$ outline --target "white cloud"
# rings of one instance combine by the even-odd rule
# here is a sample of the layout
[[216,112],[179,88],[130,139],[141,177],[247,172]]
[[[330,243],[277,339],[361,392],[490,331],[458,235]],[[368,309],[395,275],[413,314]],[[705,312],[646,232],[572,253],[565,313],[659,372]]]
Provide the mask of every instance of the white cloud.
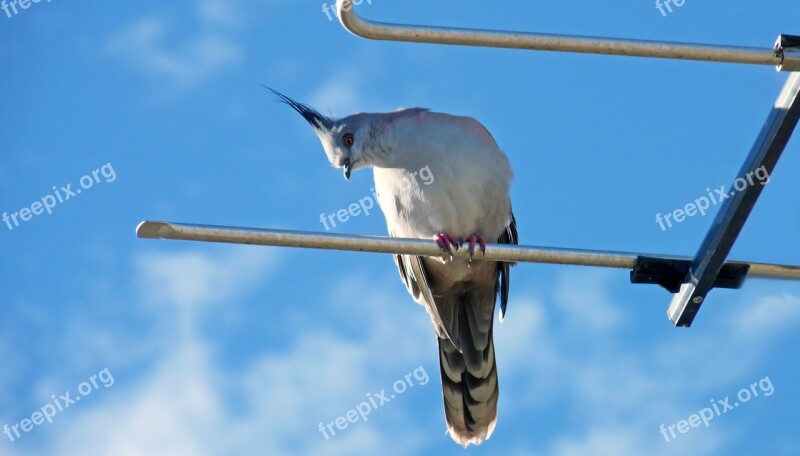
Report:
[[233,1],[213,0],[198,0],[198,16],[203,22],[230,28],[237,28],[241,27],[243,20],[242,16],[238,10],[237,2]]
[[0,374],[0,404],[8,404],[11,397],[9,393],[12,382],[17,381],[21,365],[20,360],[21,354],[7,338],[4,334],[0,336],[0,356],[3,360],[5,367]]
[[[127,456],[158,454],[251,454],[254,448],[265,454],[414,454],[429,446],[449,442],[444,434],[434,336],[428,315],[408,298],[396,277],[388,273],[379,281],[370,275],[334,273],[320,290],[326,305],[319,307],[292,306],[286,320],[294,335],[281,346],[254,353],[238,368],[225,367],[223,348],[210,339],[201,339],[197,331],[174,331],[184,325],[192,328],[197,319],[173,320],[161,336],[174,339],[169,350],[144,374],[133,378],[115,372],[116,385],[94,401],[80,407],[56,429],[50,454],[116,454]],[[731,392],[719,383],[731,381],[737,388],[761,377],[752,375],[758,356],[741,358],[735,348],[751,347],[757,355],[782,326],[781,319],[765,318],[758,331],[745,336],[730,333],[731,321],[723,321],[688,340],[658,338],[639,344],[620,344],[620,338],[587,330],[585,324],[570,323],[575,296],[559,291],[559,286],[543,296],[556,295],[556,301],[545,306],[539,297],[514,296],[506,322],[496,326],[497,353],[502,389],[500,408],[501,426],[511,426],[551,406],[561,410],[559,432],[536,444],[544,455],[563,456],[582,454],[715,454],[736,438],[722,425],[698,429],[665,444],[657,427],[687,417],[706,404],[707,397],[723,397]],[[152,307],[168,313],[189,307],[202,316],[220,311],[214,304],[250,293],[276,265],[260,249],[245,247],[231,251],[226,247],[224,254],[190,250],[172,254],[148,253],[136,258],[138,287],[157,291],[145,294]],[[318,430],[318,423],[333,420],[421,364],[430,376],[429,384],[372,413],[367,423],[357,422],[327,441]],[[608,275],[582,276],[581,300],[605,299]],[[692,348],[699,353],[676,369],[658,354]],[[756,302],[754,308],[769,316],[794,299],[766,297]],[[718,365],[743,364],[727,371],[711,366],[720,376],[698,377],[698,371],[708,366],[707,352],[715,352]],[[407,410],[416,395],[430,399],[430,416]],[[529,435],[507,435],[512,440],[498,443],[526,449],[519,454],[530,454]],[[608,299],[609,312],[621,312],[621,308]]]
[[[650,430],[646,434],[638,426],[605,426],[601,424],[584,434],[559,439],[548,454],[555,456],[611,455],[677,455],[690,454],[695,455],[716,454],[720,448],[722,442],[718,435],[713,434],[704,434],[701,439],[691,435],[682,436],[684,440],[676,440],[669,443],[654,441],[649,434]],[[707,429],[699,429],[694,432],[708,433]],[[653,433],[658,437],[657,428]]]
[[[737,440],[729,426],[719,425],[699,428],[667,444],[659,433],[660,424],[669,425],[705,407],[709,398],[721,398],[770,373],[759,371],[760,361],[775,339],[792,327],[800,313],[797,298],[790,296],[763,296],[755,300],[743,293],[741,299],[751,310],[716,322],[702,329],[693,328],[691,333],[679,333],[680,337],[657,338],[632,344],[621,344],[621,336],[609,330],[618,327],[622,318],[606,320],[583,307],[598,303],[603,315],[622,315],[623,309],[606,297],[608,274],[588,272],[562,279],[556,286],[556,301],[546,307],[538,297],[516,298],[509,306],[509,318],[496,330],[498,367],[505,389],[516,391],[513,399],[501,394],[500,413],[515,416],[540,413],[546,404],[558,407],[564,414],[563,433],[548,442],[540,442],[547,455],[564,456],[583,454],[715,454]],[[581,283],[580,292],[564,290],[568,283]],[[591,319],[575,315],[582,308]]]
[[648,448],[639,446],[641,439],[637,437],[636,432],[630,429],[615,429],[597,429],[591,432],[590,434],[578,439],[564,439],[557,442],[554,448],[553,454],[560,456],[583,456],[588,454],[619,455],[651,454]]
[[552,332],[553,325],[552,316],[538,298],[515,295],[508,306],[506,318],[502,324],[495,322],[494,334],[499,376],[506,387],[502,391],[518,391],[513,398],[501,393],[500,400],[501,413],[505,409],[512,413],[520,413],[538,407],[555,398],[562,387],[562,377],[565,361],[561,358],[565,355],[559,352],[559,345],[553,343],[556,337]]
[[351,70],[346,70],[336,74],[329,78],[325,78],[326,82],[314,92],[309,103],[321,112],[326,114],[330,112],[336,117],[344,117],[353,113],[365,111],[366,107],[366,100],[362,98],[361,94],[362,90],[359,86],[362,79],[361,74]]
[[558,282],[556,290],[556,302],[564,312],[567,320],[572,324],[578,324],[582,328],[596,332],[606,332],[617,330],[624,322],[624,312],[616,305],[609,298],[604,286],[609,276],[608,271],[584,271],[573,271],[569,274],[562,274]]
[[[177,31],[173,30],[171,21],[163,17],[152,16],[137,20],[112,36],[105,47],[106,51],[122,60],[134,70],[167,81],[177,87],[189,87],[217,73],[226,67],[241,61],[245,51],[231,38],[230,34],[219,29],[218,25],[225,25],[229,30],[239,26],[239,17],[233,4],[225,4],[212,0],[205,0],[197,2],[197,11],[199,30],[192,35],[176,38]],[[173,46],[167,43],[180,43]]]
[[[369,340],[365,344],[349,342],[330,334],[311,334],[305,333],[287,353],[265,355],[255,363],[247,374],[243,392],[252,399],[248,408],[249,413],[240,429],[242,441],[246,447],[255,445],[266,450],[264,454],[374,454],[382,451],[385,439],[382,435],[393,407],[402,407],[402,399],[396,399],[401,405],[390,404],[372,413],[367,423],[357,422],[326,440],[318,428],[318,424],[333,421],[366,399],[366,394],[388,386],[376,382],[374,361],[375,355]],[[400,371],[393,376],[400,377],[408,371]],[[234,453],[247,449],[234,447]],[[293,440],[301,440],[299,447]],[[403,431],[413,433],[410,428]]]
[[158,305],[172,304],[181,308],[207,306],[239,297],[262,279],[265,274],[273,271],[279,260],[279,250],[272,248],[245,246],[226,246],[223,253],[212,254],[198,250],[187,250],[177,253],[170,253],[155,251],[139,255],[135,260],[139,275],[141,289],[144,293],[148,302]]
[[784,294],[779,296],[765,296],[756,302],[754,306],[748,306],[735,317],[734,324],[736,329],[746,333],[769,333],[773,331],[777,328],[784,329],[791,326],[796,326],[800,319],[800,298],[788,294]]
[[[278,351],[268,350],[259,354],[244,368],[228,370],[214,357],[218,347],[210,340],[201,339],[194,327],[196,319],[170,320],[163,337],[172,338],[171,347],[151,369],[133,379],[117,372],[111,398],[81,405],[68,420],[63,420],[49,449],[52,454],[114,455],[131,456],[159,454],[184,455],[251,454],[257,447],[260,454],[413,454],[428,431],[415,425],[415,417],[405,416],[402,397],[372,413],[367,423],[357,422],[327,441],[318,430],[319,421],[331,422],[366,399],[366,393],[378,392],[420,365],[420,350],[429,349],[425,368],[431,378],[425,389],[438,392],[437,366],[429,362],[435,358],[433,331],[424,312],[403,295],[400,283],[387,293],[378,285],[368,294],[351,284],[367,281],[367,277],[355,276],[333,280],[334,286],[326,295],[330,306],[347,311],[331,314],[330,319],[359,315],[355,339],[325,330],[314,309],[298,309],[298,315],[308,323],[297,326],[296,336]],[[264,279],[264,273],[274,269],[273,253],[251,247],[226,247],[224,254],[188,250],[176,253],[146,253],[135,259],[137,276],[134,280],[153,309],[161,309],[166,315],[189,307],[201,315],[216,312],[213,304],[245,295]],[[386,449],[387,437],[401,436],[396,445]],[[399,319],[411,315],[419,317],[398,325]],[[188,331],[177,330],[187,325]]]
[[116,384],[107,391],[116,393],[113,400],[107,401],[69,422],[66,431],[61,433],[50,454],[110,455],[129,456],[164,454],[179,456],[220,454],[214,447],[216,433],[225,430],[226,417],[219,397],[216,393],[213,369],[209,366],[208,351],[200,344],[189,344],[179,347],[157,365],[155,369],[136,384],[132,384],[117,374]]

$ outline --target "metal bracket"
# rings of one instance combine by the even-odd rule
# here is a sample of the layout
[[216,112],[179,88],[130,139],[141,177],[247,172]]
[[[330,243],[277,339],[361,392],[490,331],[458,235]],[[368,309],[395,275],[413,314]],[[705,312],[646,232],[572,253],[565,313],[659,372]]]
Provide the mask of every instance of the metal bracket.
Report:
[[[677,293],[692,264],[692,260],[680,260],[641,256],[636,260],[636,264],[630,275],[630,282],[636,284],[658,284],[671,293]],[[745,263],[725,263],[713,284],[713,288],[720,288],[737,289],[741,287],[750,269],[750,265]]]
[[792,35],[780,35],[775,45],[775,49],[776,55],[779,55],[781,59],[781,64],[777,66],[777,71],[800,71],[800,37]]

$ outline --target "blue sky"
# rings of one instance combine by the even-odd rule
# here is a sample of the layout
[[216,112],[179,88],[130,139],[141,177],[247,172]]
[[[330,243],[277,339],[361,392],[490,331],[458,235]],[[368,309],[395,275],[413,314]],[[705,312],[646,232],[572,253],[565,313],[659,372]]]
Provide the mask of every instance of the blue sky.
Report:
[[[384,255],[279,249],[136,239],[133,228],[143,219],[321,231],[319,219],[370,194],[373,173],[361,170],[348,182],[328,165],[317,139],[303,120],[259,85],[265,84],[335,115],[418,106],[476,117],[492,132],[515,170],[512,197],[522,244],[693,255],[719,206],[663,231],[654,219],[732,181],[787,77],[766,67],[376,42],[354,37],[324,15],[319,2],[233,0],[81,3],[58,0],[37,3],[11,17],[0,11],[0,56],[6,67],[0,89],[0,211],[15,213],[69,185],[83,191],[11,229],[0,223],[3,316],[0,320],[0,425],[17,425],[67,391],[85,397],[13,441],[0,433],[0,455],[465,454],[445,434],[436,346],[429,316],[408,297],[390,257]],[[750,279],[740,291],[714,290],[691,329],[674,329],[664,314],[671,295],[657,287],[628,284],[628,272],[528,264],[515,267],[507,320],[494,328],[501,390],[498,427],[491,440],[469,453],[568,456],[590,454],[798,454],[800,368],[791,361],[800,348],[800,284]],[[374,0],[358,9],[365,17],[388,21],[770,47],[780,33],[797,33],[800,4],[786,0],[717,3],[688,0],[666,18],[649,2],[524,2],[489,4],[462,1]],[[734,259],[800,264],[800,144],[792,140],[734,248]],[[659,431],[766,377],[774,389],[666,443]],[[317,424],[331,421],[415,370],[430,376],[326,441]],[[336,233],[385,234],[384,218],[377,212],[337,226]]]

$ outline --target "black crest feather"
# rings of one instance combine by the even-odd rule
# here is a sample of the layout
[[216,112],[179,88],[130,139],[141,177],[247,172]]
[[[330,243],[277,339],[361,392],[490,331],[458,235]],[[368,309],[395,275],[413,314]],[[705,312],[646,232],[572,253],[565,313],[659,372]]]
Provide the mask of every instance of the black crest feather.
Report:
[[330,130],[333,124],[332,120],[326,116],[323,115],[310,106],[298,102],[269,87],[263,86],[280,98],[280,101],[285,103],[290,106],[303,116],[306,121],[316,129],[321,130]]

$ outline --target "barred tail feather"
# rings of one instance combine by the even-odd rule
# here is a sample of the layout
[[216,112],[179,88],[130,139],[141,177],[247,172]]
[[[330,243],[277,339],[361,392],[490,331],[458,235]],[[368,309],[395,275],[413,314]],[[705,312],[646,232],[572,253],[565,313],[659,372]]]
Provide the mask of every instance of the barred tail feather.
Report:
[[[461,354],[448,339],[439,339],[439,351],[445,413],[449,433],[455,442],[465,447],[471,444],[479,445],[493,434],[497,419],[497,402],[499,395],[498,379],[491,330],[490,330],[487,344],[482,349],[462,339],[461,343],[463,352]],[[465,330],[462,334],[470,332]]]

